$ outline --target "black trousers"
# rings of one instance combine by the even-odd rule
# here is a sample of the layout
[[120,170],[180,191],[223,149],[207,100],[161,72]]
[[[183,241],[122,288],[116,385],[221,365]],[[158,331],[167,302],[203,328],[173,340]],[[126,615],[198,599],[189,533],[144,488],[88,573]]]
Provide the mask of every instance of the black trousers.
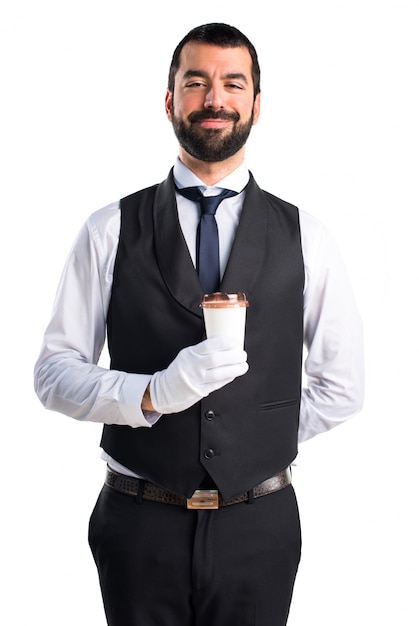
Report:
[[89,542],[98,570],[108,626],[285,626],[287,619],[301,551],[300,521],[294,491],[291,485],[281,491],[258,498],[251,503],[240,503],[213,510],[194,511],[175,505],[144,501],[120,493],[107,486],[103,487],[90,519]]

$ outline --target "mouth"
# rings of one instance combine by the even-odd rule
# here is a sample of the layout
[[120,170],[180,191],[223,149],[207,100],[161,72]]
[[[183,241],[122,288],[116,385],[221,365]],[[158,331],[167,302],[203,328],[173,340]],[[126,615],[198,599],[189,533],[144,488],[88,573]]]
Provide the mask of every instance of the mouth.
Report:
[[231,122],[230,120],[220,119],[205,119],[197,122],[202,128],[211,129],[221,129],[227,127]]
[[237,123],[240,117],[238,113],[234,112],[229,112],[221,110],[217,111],[207,110],[202,111],[195,111],[189,115],[189,121],[191,124],[196,123],[203,128],[212,129],[221,129],[226,127],[233,123]]

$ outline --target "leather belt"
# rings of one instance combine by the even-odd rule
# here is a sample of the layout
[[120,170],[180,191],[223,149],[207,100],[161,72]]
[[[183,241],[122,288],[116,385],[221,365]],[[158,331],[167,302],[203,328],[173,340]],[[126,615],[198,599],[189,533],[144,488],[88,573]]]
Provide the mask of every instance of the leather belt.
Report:
[[217,509],[221,506],[226,506],[248,501],[250,492],[250,498],[257,498],[280,490],[287,486],[291,483],[291,469],[289,467],[274,476],[264,481],[248,492],[240,494],[230,499],[224,499],[217,489],[203,490],[196,490],[190,499],[173,493],[151,483],[146,481],[118,473],[108,468],[106,473],[105,484],[114,489],[124,494],[134,496],[138,496],[142,490],[142,498],[146,500],[168,504],[180,505],[190,509]]

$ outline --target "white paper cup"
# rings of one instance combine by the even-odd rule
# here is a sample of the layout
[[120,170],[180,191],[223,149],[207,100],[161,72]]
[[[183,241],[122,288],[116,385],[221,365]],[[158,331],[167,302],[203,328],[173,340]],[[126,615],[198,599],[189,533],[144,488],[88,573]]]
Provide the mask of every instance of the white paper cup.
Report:
[[204,318],[207,338],[211,338],[221,336],[229,336],[237,339],[237,345],[243,349],[244,345],[246,314],[246,310],[248,306],[248,302],[244,293],[238,293],[230,294],[218,292],[211,294],[206,294],[203,299],[200,305],[203,309]]

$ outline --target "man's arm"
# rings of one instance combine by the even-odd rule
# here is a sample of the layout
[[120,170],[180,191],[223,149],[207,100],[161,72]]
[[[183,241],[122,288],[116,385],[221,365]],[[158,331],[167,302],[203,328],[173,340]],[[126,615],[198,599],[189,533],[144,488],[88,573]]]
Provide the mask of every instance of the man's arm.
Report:
[[107,310],[111,292],[113,269],[119,234],[120,217],[119,204],[115,203],[91,216],[81,230],[67,259],[57,292],[51,319],[45,333],[41,350],[34,372],[36,394],[46,408],[63,413],[78,420],[88,420],[102,423],[149,427],[158,416],[154,415],[145,415],[141,409],[141,401],[152,376],[108,370],[97,365],[105,341]]
[[148,384],[145,391],[141,401],[141,410],[144,412],[155,412],[155,410],[152,404],[151,398],[150,395],[150,384]]
[[307,214],[301,213],[301,229],[306,278],[304,297],[304,336],[307,353],[305,368],[307,383],[302,392],[299,435],[300,442],[330,429],[355,415],[361,410],[364,396],[364,365],[362,324],[346,269],[335,243],[323,226]]
[[163,413],[176,413],[191,406],[213,391],[227,384],[247,371],[247,354],[242,350],[237,350],[235,342],[226,338],[210,339],[183,349],[166,369],[152,374],[135,374],[102,368],[97,365],[105,340],[107,311],[111,292],[113,271],[119,232],[119,208],[113,205],[108,209],[93,215],[83,227],[67,260],[58,291],[51,320],[45,334],[41,353],[35,367],[35,390],[46,408],[63,413],[77,419],[136,427],[151,427]]

